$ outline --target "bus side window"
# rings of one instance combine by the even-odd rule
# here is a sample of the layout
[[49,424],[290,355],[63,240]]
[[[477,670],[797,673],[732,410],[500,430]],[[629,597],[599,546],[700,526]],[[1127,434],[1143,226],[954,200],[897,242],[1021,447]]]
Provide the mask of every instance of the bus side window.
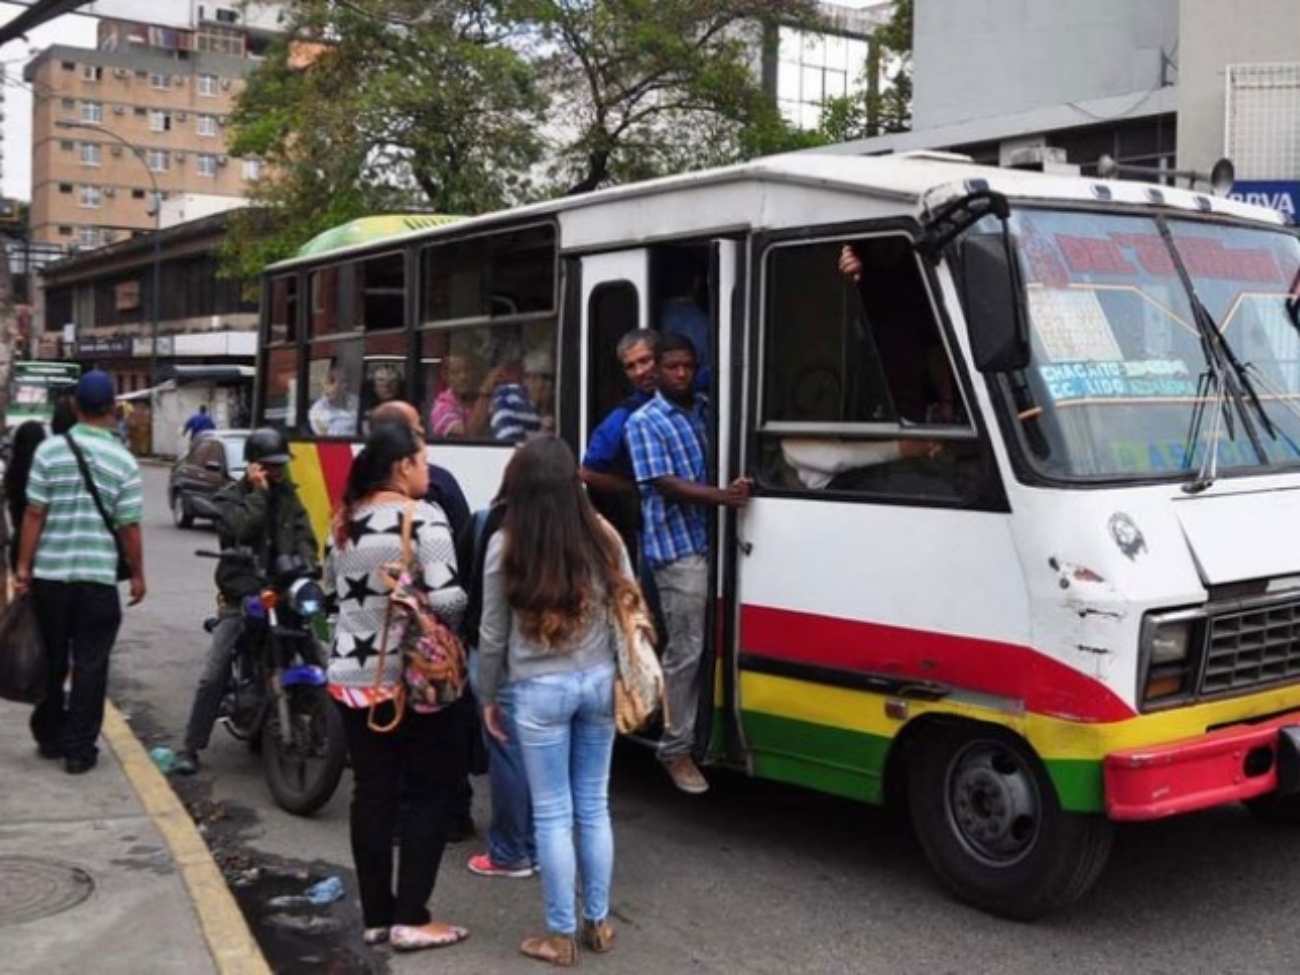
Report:
[[358,341],[345,342],[315,342],[310,347],[308,367],[308,422],[311,434],[317,437],[354,437],[358,431],[360,403],[357,391],[360,386],[362,363],[361,359],[362,347]]
[[[767,252],[760,477],[772,487],[956,499],[968,496],[978,486],[979,446],[965,417],[951,365],[910,240],[902,234],[894,234],[851,241],[851,261],[845,261],[844,242],[778,244]],[[943,438],[927,438],[926,427],[945,431]]]

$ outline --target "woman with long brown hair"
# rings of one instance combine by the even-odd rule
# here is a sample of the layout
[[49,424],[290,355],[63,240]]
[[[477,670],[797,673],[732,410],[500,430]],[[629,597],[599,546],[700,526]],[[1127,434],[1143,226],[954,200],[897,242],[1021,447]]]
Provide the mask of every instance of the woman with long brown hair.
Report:
[[[335,514],[325,562],[325,586],[338,594],[339,610],[328,673],[330,690],[343,716],[354,780],[349,827],[368,945],[388,941],[398,950],[444,947],[465,939],[465,928],[432,921],[426,904],[433,891],[457,794],[465,774],[465,742],[472,713],[465,699],[433,711],[407,706],[400,715],[401,662],[395,626],[386,614],[391,567],[403,560],[403,520],[411,517],[411,552],[430,606],[448,627],[456,628],[467,598],[458,583],[453,539],[443,510],[423,500],[429,487],[424,442],[404,424],[379,423],[370,432],[350,471],[342,501]],[[393,849],[395,833],[400,834],[400,853],[394,890]],[[409,809],[398,819],[399,785]]]
[[[581,486],[574,455],[561,440],[544,434],[529,441],[512,456],[504,480],[506,511],[501,530],[491,539],[485,556],[482,616],[479,633],[479,693],[488,732],[504,740],[497,695],[503,680],[510,680],[516,731],[522,751],[532,802],[548,933],[525,940],[520,948],[525,955],[566,967],[577,963],[579,944],[598,953],[612,948],[614,932],[608,918],[614,840],[608,809],[608,786],[614,736],[614,652],[611,601],[634,585],[625,549],[614,530],[597,515]],[[583,919],[580,930],[575,908],[576,876],[581,866]]]

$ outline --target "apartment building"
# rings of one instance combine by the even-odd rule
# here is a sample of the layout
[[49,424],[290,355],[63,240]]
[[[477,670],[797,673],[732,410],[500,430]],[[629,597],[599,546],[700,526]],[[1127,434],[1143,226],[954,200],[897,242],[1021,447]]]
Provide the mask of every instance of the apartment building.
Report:
[[232,159],[227,150],[228,120],[246,78],[270,40],[270,32],[239,23],[234,9],[197,6],[191,27],[160,26],[126,21],[101,21],[96,50],[57,45],[45,50],[26,67],[23,77],[33,87],[31,237],[35,242],[60,244],[70,251],[93,249],[158,227],[163,199],[183,194],[241,199],[261,171],[258,159]]

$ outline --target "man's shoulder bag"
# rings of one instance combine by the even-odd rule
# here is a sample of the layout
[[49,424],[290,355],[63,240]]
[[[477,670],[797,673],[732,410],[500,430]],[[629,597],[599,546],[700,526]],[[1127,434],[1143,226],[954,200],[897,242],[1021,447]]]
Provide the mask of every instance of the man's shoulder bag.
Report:
[[117,555],[116,580],[121,581],[129,580],[132,574],[132,570],[121,541],[101,498],[92,474],[84,455],[70,434],[63,434],[64,438],[74,456],[84,482],[101,517],[114,543]]

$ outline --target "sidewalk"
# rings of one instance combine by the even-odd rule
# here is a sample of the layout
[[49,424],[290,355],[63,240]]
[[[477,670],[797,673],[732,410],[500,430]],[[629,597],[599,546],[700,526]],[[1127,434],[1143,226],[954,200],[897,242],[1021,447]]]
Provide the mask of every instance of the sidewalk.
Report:
[[180,802],[116,709],[109,705],[98,765],[85,775],[66,775],[61,762],[40,759],[26,727],[30,708],[0,701],[0,956],[5,973],[53,973],[231,975],[268,975],[268,968],[208,850]]

